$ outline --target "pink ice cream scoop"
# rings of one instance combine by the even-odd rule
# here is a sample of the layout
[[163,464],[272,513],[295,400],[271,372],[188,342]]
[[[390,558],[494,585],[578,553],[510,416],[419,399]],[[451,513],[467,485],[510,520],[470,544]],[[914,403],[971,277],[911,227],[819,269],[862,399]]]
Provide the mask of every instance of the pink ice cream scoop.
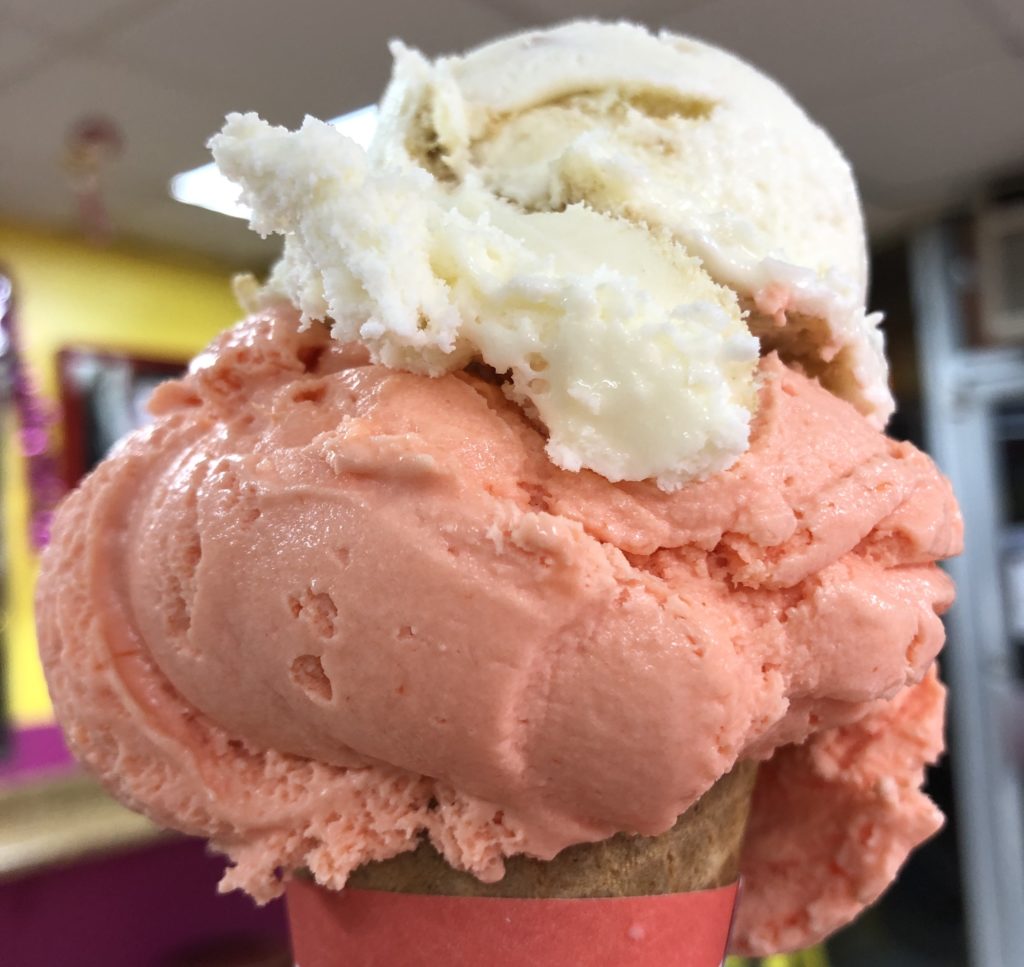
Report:
[[76,752],[118,797],[166,825],[208,837],[236,863],[224,881],[265,901],[282,890],[277,870],[307,866],[322,883],[339,889],[355,866],[414,848],[424,831],[451,863],[489,881],[501,877],[504,857],[523,852],[549,859],[566,846],[629,831],[658,835],[740,759],[762,760],[743,868],[746,886],[736,938],[739,950],[766,951],[814,940],[849,919],[886,886],[911,848],[939,828],[941,815],[921,790],[924,767],[940,752],[944,694],[932,671],[953,587],[934,562],[959,551],[962,525],[950,487],[925,455],[878,432],[850,405],[768,355],[760,365],[760,396],[749,449],[731,469],[673,492],[558,469],[545,456],[543,434],[484,371],[430,378],[371,365],[362,350],[342,346],[319,324],[302,334],[291,310],[254,316],[217,340],[182,380],[161,386],[154,398],[155,425],[128,438],[62,506],[43,565],[37,600],[41,651],[58,715]]

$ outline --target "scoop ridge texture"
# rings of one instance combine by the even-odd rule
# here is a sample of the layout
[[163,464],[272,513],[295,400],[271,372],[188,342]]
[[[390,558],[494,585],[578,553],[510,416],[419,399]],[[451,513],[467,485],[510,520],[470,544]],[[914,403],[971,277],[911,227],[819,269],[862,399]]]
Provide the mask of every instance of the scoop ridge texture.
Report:
[[757,952],[810,941],[846,921],[883,888],[911,848],[937,828],[942,818],[920,789],[924,765],[939,753],[944,696],[932,670],[953,588],[934,561],[959,551],[961,520],[947,482],[916,448],[886,439],[849,405],[770,356],[761,362],[759,403],[748,450],[731,469],[675,493],[556,468],[544,453],[544,436],[483,370],[429,377],[372,365],[364,349],[340,345],[320,324],[300,333],[294,311],[256,315],[217,340],[182,380],[163,385],[153,397],[156,424],[131,436],[63,503],[43,562],[38,609],[41,653],[59,717],[76,752],[120,798],[163,824],[207,836],[236,862],[224,882],[266,900],[282,890],[275,870],[308,866],[320,882],[339,889],[353,867],[413,848],[424,831],[452,863],[490,881],[501,876],[503,857],[523,851],[541,857],[621,830],[660,834],[741,757],[764,758],[743,866],[747,889],[737,935],[738,948]]

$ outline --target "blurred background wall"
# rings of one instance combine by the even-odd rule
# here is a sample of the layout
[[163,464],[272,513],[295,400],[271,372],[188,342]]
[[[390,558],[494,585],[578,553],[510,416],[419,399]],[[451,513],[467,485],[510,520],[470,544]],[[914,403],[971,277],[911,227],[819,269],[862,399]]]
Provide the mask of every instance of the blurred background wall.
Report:
[[[103,350],[183,364],[216,333],[230,324],[240,315],[222,266],[208,259],[153,252],[152,246],[125,244],[97,246],[78,236],[21,223],[0,222],[0,261],[14,283],[22,356],[39,394],[55,404],[60,400],[57,354],[70,348]],[[35,559],[26,522],[29,504],[28,478],[15,427],[11,421],[5,428],[3,505],[7,556],[7,706],[13,719],[24,726],[48,722],[52,715],[36,652],[32,603]],[[62,445],[60,420],[53,429],[55,448]]]

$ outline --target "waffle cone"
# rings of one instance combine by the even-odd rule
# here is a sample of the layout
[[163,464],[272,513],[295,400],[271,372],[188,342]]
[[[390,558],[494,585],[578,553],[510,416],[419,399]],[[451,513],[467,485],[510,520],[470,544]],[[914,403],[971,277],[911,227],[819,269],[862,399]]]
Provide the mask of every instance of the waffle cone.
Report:
[[547,862],[518,855],[507,860],[505,878],[495,883],[483,883],[467,873],[453,869],[429,843],[423,842],[416,850],[382,862],[369,863],[353,873],[347,886],[357,889],[444,896],[527,898],[580,898],[646,896],[712,889],[738,880],[739,858],[756,775],[756,763],[742,762],[721,779],[666,832],[656,837],[617,835],[605,841],[569,847]]

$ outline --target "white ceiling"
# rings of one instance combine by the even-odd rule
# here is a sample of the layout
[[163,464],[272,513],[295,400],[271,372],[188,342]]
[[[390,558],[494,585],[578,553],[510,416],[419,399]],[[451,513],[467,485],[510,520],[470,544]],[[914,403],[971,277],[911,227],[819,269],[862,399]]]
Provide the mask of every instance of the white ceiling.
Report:
[[179,205],[166,195],[170,175],[208,160],[203,145],[228,110],[256,110],[273,121],[295,125],[305,113],[330,117],[376,100],[388,74],[387,39],[397,36],[431,54],[458,50],[504,32],[578,15],[624,16],[708,39],[735,50],[781,80],[842,145],[858,171],[871,227],[877,234],[899,231],[935,209],[969,198],[993,175],[1024,170],[1024,1],[1016,0],[642,0],[632,3],[610,0],[286,0],[0,0],[0,214],[49,224],[74,225],[75,205],[61,161],[67,129],[84,115],[105,114],[117,122],[126,138],[123,156],[109,169],[105,194],[114,223],[121,236],[200,251],[236,265],[265,261],[272,250],[235,220]]

